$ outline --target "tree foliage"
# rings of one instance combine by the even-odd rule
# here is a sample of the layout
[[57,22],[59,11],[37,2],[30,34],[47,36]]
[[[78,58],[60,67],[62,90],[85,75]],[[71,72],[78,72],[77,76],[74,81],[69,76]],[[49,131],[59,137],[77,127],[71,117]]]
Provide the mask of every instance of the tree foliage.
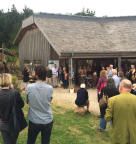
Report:
[[[26,5],[23,9],[21,13],[18,12],[15,6],[16,5],[12,5],[11,9],[8,9],[7,13],[2,10],[0,10],[0,49],[3,45],[4,48],[12,49],[16,49],[18,48],[14,45],[13,44],[14,39],[17,33],[20,28],[22,21],[23,20],[33,14],[33,10],[29,9]],[[83,8],[82,11],[75,14],[74,15],[82,16],[86,16],[95,17],[95,11],[91,11],[87,8],[88,9]],[[72,15],[70,12],[69,15]]]
[[95,17],[95,11],[90,11],[90,9],[88,7],[87,9],[83,8],[81,12],[76,13],[75,15],[80,16],[86,16]]
[[16,5],[12,5],[11,9],[8,9],[7,13],[2,10],[0,10],[0,47],[2,47],[2,45],[7,48],[9,49],[14,48],[16,48],[16,46],[12,44],[15,37],[21,25],[22,21],[23,20],[33,14],[33,10],[30,9],[25,6],[22,12],[20,14],[17,10],[15,6]]

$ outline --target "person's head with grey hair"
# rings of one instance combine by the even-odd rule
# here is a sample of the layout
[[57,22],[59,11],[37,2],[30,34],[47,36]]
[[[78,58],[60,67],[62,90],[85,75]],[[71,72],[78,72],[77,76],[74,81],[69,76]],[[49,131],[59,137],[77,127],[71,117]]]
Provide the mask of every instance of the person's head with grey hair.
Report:
[[130,80],[125,79],[120,82],[119,91],[120,93],[125,92],[130,92],[132,88],[132,84]]
[[119,71],[118,73],[118,77],[122,79],[124,78],[124,75],[122,71]]
[[115,76],[113,75],[117,75],[117,70],[115,69],[112,70],[112,75]]
[[107,81],[106,85],[109,89],[113,89],[116,88],[115,83],[113,78],[109,77]]
[[50,70],[50,67],[48,65],[47,70]]

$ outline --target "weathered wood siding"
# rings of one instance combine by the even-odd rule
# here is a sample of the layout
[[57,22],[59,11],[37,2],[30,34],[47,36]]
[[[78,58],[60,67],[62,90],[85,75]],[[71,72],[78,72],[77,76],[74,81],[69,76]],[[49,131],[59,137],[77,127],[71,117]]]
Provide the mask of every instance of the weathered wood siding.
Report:
[[50,56],[51,60],[59,60],[59,57],[55,50],[54,50],[52,46],[49,47],[51,47],[50,50]]
[[47,40],[43,35],[39,29],[37,28],[35,29],[34,29],[27,31],[20,43],[19,46],[19,52],[20,66],[21,70],[23,69],[24,65],[24,60],[30,60],[30,62],[34,63],[34,60],[41,60],[43,65],[46,67],[48,66],[48,60],[58,60],[59,58],[58,56]]

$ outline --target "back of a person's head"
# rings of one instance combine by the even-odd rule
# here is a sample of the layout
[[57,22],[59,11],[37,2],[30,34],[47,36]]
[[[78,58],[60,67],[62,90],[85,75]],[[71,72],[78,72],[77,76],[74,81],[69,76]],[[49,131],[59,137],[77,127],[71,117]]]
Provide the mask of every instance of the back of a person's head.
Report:
[[43,80],[43,82],[46,78],[46,72],[47,74],[45,67],[42,65],[38,66],[36,66],[34,72],[35,70],[35,75],[36,77],[37,75],[39,80]]
[[117,87],[115,85],[114,79],[109,77],[107,81],[106,85],[109,89],[113,89]]
[[126,79],[125,79],[121,81],[119,88],[120,93],[123,92],[127,91],[130,92],[132,88],[132,84],[130,80]]
[[100,75],[100,77],[105,77],[106,79],[107,75],[105,70],[101,70]]
[[117,75],[117,70],[116,69],[112,69],[112,73],[115,75]]
[[86,87],[86,86],[83,82],[80,86],[80,88],[85,89]]
[[12,81],[12,75],[10,74],[4,73],[0,75],[0,86],[3,87],[7,87],[11,85]]
[[132,84],[130,80],[125,79],[121,81],[121,84],[124,89],[130,89],[131,91],[132,87]]
[[5,71],[5,67],[3,63],[1,61],[0,64],[0,74],[4,73]]
[[124,77],[124,75],[122,71],[119,71],[118,75],[122,80]]

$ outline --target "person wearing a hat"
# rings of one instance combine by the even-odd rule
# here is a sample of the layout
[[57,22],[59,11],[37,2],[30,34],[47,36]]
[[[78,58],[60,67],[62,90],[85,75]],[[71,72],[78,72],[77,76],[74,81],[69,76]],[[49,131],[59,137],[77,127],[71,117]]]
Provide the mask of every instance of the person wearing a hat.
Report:
[[90,106],[89,102],[87,89],[86,91],[85,86],[86,88],[85,84],[82,84],[81,83],[80,88],[77,92],[77,97],[75,101],[75,104],[80,107],[81,106],[87,106],[87,112],[90,113],[89,108],[89,104]]

